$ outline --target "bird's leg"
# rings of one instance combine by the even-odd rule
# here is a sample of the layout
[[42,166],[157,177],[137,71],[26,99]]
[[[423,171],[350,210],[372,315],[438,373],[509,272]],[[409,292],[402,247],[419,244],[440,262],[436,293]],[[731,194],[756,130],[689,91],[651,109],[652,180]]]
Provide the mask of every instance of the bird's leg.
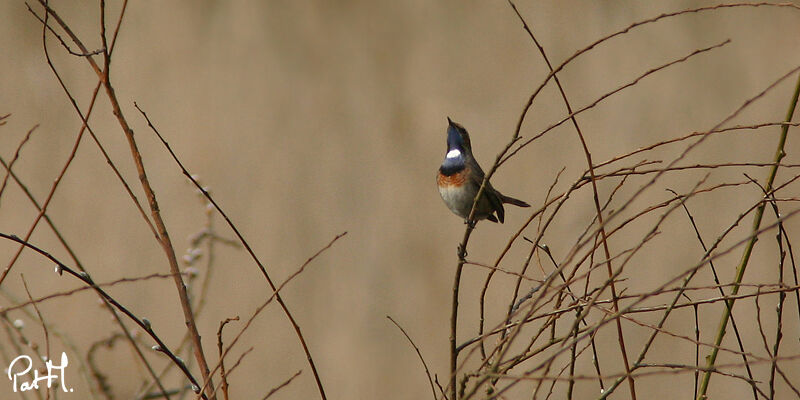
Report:
[[459,259],[464,259],[467,257],[467,253],[466,249],[461,245],[463,244],[459,244],[458,247],[458,255]]

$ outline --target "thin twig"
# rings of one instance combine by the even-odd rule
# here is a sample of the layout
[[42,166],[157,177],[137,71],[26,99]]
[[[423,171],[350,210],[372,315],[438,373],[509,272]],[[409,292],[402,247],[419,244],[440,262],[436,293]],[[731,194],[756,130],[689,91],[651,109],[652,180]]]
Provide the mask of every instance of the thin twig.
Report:
[[298,370],[297,372],[285,381],[279,385],[274,388],[273,388],[266,394],[262,400],[266,400],[270,397],[275,393],[288,385],[297,377],[301,374],[302,370]]
[[217,340],[220,369],[221,382],[220,384],[225,400],[229,400],[228,384],[224,361],[222,357],[223,351],[223,344],[222,333],[224,326],[233,321],[239,321],[239,317],[236,316],[232,318],[226,318],[225,320],[221,321],[217,333]]
[[[387,315],[387,317],[403,334],[412,346],[416,352],[424,368],[429,382],[431,387],[433,398],[435,400],[437,396],[428,366],[423,357],[419,349],[407,333],[391,316]],[[441,394],[444,395],[444,393]]]
[[[36,302],[33,302],[32,304],[38,318],[41,326],[43,330],[45,342],[45,356],[47,361],[51,361],[51,348],[49,334],[47,327],[41,312]],[[32,301],[33,299],[29,288],[26,280],[23,273],[21,274],[21,278],[24,288],[29,300]],[[46,399],[50,400],[51,390],[51,386],[48,384],[45,391]]]
[[28,131],[20,143],[17,147],[13,156],[11,160],[6,167],[6,172],[0,185],[0,199],[2,199],[2,195],[4,192],[12,168],[14,164],[18,159],[22,148],[28,141],[31,135],[39,126],[39,124],[36,124]]

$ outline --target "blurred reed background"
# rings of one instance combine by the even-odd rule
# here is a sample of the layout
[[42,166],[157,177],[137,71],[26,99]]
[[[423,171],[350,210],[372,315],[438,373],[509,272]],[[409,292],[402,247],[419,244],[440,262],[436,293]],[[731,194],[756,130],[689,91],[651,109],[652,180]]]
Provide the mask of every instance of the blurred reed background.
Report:
[[[511,137],[525,102],[549,71],[510,6],[504,2],[355,1],[132,2],[128,7],[113,58],[111,77],[137,140],[176,250],[180,255],[205,224],[205,206],[132,104],[138,102],[187,167],[211,191],[279,283],[340,232],[349,232],[281,292],[305,335],[330,399],[430,398],[430,388],[413,348],[385,316],[390,315],[408,331],[443,386],[448,380],[450,298],[458,244],[466,226],[441,203],[433,178],[444,154],[447,115],[470,130],[476,156],[486,170]],[[652,75],[577,117],[596,163],[658,141],[709,129],[800,61],[800,10],[746,7],[679,16],[647,25],[604,43],[568,65],[559,77],[574,108],[580,108],[656,66],[729,38],[732,43]],[[0,129],[0,155],[9,160],[28,129],[39,123],[13,169],[36,197],[43,200],[67,158],[81,123],[44,60],[41,25],[19,0],[0,2],[0,114],[12,114]],[[86,137],[48,209],[49,214],[97,282],[169,271],[162,251],[95,145]],[[479,223],[469,247],[470,259],[490,263],[532,211],[540,207],[559,170],[565,168],[556,190],[563,191],[583,173],[587,165],[574,128],[566,123],[533,143],[499,169],[491,183],[503,192],[533,204],[531,209],[506,208],[506,224]],[[518,7],[555,65],[593,41],[636,22],[667,12],[716,3],[685,1],[652,2],[520,1]],[[232,398],[258,399],[300,369],[304,373],[274,397],[286,399],[317,398],[317,390],[300,346],[282,311],[272,304],[244,335],[233,357],[254,346],[230,379]],[[220,321],[236,315],[245,318],[272,293],[243,249],[217,244],[206,309],[196,318],[209,358],[216,361],[216,332]],[[633,294],[649,290],[696,263],[703,253],[682,210],[660,228],[661,234],[627,266],[618,285]],[[44,319],[83,351],[119,329],[90,291],[40,303]],[[175,286],[168,278],[114,286],[108,291],[140,317],[147,317],[166,343],[176,346],[185,331]],[[779,133],[778,127],[711,137],[683,163],[771,162]],[[26,249],[2,285],[1,308],[23,301],[22,273],[35,298],[81,286],[72,278],[55,275],[51,263]],[[709,243],[762,194],[752,186],[714,192],[687,202]],[[565,256],[595,214],[589,186],[574,194],[543,240],[557,258]],[[708,184],[766,178],[766,168],[752,167],[690,171],[666,175],[638,200],[640,206],[669,198],[666,188],[685,193],[709,172]],[[126,142],[102,92],[90,123],[140,200],[144,200]],[[99,352],[95,357],[118,398],[134,398],[146,375],[123,343]],[[98,79],[85,61],[69,54],[51,37],[47,42],[55,65],[84,111]],[[18,186],[10,180],[0,202],[0,232],[24,236],[37,213]],[[50,2],[91,50],[101,47],[97,2]],[[745,110],[728,125],[782,121],[793,89],[792,77]],[[463,276],[459,338],[476,335],[478,297],[488,270],[467,265]],[[552,82],[535,101],[520,133],[526,140],[567,114]],[[693,375],[686,373],[641,380],[639,398],[692,397]],[[744,282],[776,282],[776,244],[771,233],[758,243]],[[694,363],[694,344],[662,335],[647,360]],[[596,337],[605,374],[623,373],[613,328]],[[490,288],[487,307],[495,317],[506,309],[515,278],[500,275]],[[636,245],[657,218],[656,214],[609,241],[616,253]],[[787,300],[784,349],[789,355],[799,354],[797,306]],[[48,228],[41,222],[30,240],[59,258],[69,259]],[[710,383],[714,398],[747,398],[748,384],[720,380]],[[694,316],[689,308],[676,311],[665,328],[694,338]],[[717,303],[699,315],[703,342],[711,342],[722,305]],[[650,330],[623,320],[628,345],[636,355]],[[7,318],[24,320],[26,336],[41,344],[44,340],[36,319],[15,310]],[[741,250],[717,261],[722,282],[731,282]],[[741,325],[746,349],[763,351],[756,323]],[[529,249],[517,245],[500,266],[517,272]],[[90,391],[76,370],[66,370],[76,393],[62,398],[83,398]],[[577,384],[575,398],[593,398],[600,394],[595,380]],[[665,147],[640,158],[670,161],[683,147]],[[797,164],[799,143],[790,130],[784,163]],[[19,245],[2,240],[0,258],[4,269]],[[756,311],[752,301],[736,305],[743,322]],[[108,26],[115,24],[122,3],[109,1]],[[217,214],[212,221],[219,236],[234,238]],[[793,383],[800,381],[797,360],[785,364]],[[600,196],[608,196],[619,181],[600,181]],[[774,330],[774,297],[763,305]],[[587,354],[577,371],[583,375],[594,372]],[[619,192],[622,200],[646,181],[642,179]],[[9,381],[0,385],[1,398],[11,398]],[[527,273],[537,280],[545,276],[536,264]],[[744,230],[725,241],[729,246],[747,236]],[[785,222],[790,234],[800,228],[796,218]],[[51,338],[54,351],[69,351],[59,340]],[[796,174],[780,169],[780,183]],[[797,196],[795,184],[782,197]],[[626,386],[612,398],[627,398]],[[560,384],[552,397],[565,398]],[[721,362],[741,361],[729,353]],[[529,398],[522,390],[508,398]],[[535,223],[524,234],[536,236]],[[16,340],[2,333],[0,343]],[[154,354],[156,366],[167,361]],[[707,284],[711,272],[700,271]],[[779,393],[792,394],[784,384]]]

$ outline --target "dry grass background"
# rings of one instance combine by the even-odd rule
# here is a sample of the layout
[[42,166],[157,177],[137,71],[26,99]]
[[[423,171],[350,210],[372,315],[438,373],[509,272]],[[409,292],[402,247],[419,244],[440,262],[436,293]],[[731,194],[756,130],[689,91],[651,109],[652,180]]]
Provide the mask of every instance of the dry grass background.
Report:
[[[137,139],[177,252],[204,226],[204,205],[133,107],[134,100],[146,111],[190,171],[199,176],[280,282],[342,230],[349,232],[282,292],[306,337],[330,399],[426,398],[431,392],[415,352],[385,316],[390,315],[406,328],[441,381],[447,382],[450,293],[463,222],[445,209],[434,185],[434,174],[444,153],[447,115],[470,130],[476,156],[486,169],[511,135],[526,99],[549,72],[511,8],[505,2],[271,2],[134,2],[129,5],[112,63],[112,79]],[[665,139],[710,128],[800,61],[800,11],[774,8],[739,8],[673,18],[643,27],[603,44],[575,61],[559,74],[572,104],[578,108],[654,67],[730,37],[733,43],[653,75],[578,117],[596,162]],[[0,155],[9,159],[27,130],[40,123],[13,169],[37,197],[43,198],[64,163],[81,124],[47,66],[41,47],[41,26],[19,1],[0,2],[0,114],[13,114],[0,133]],[[86,138],[47,211],[98,282],[167,271],[163,253],[93,144]],[[520,9],[555,64],[600,37],[646,18],[711,2],[520,2]],[[300,369],[301,377],[275,395],[280,399],[314,398],[318,395],[301,349],[284,315],[272,305],[244,335],[237,352],[256,347],[230,379],[232,398],[260,398]],[[581,175],[587,166],[574,130],[567,123],[526,148],[498,171],[491,182],[504,192],[539,207],[558,171],[565,167],[560,191]],[[207,307],[197,321],[212,360],[219,320],[236,315],[245,317],[271,293],[243,250],[218,245]],[[675,214],[649,248],[626,267],[620,286],[632,293],[646,292],[694,264],[703,253],[684,214]],[[139,316],[148,318],[168,344],[181,339],[184,328],[174,283],[163,279],[115,286],[110,292]],[[82,351],[117,329],[92,293],[86,292],[40,304],[45,320],[72,339]],[[710,137],[685,163],[771,162],[779,128]],[[687,202],[709,243],[761,194],[753,185],[710,193]],[[2,286],[2,293],[23,299],[22,273],[35,297],[80,286],[73,279],[58,276],[44,259],[26,250]],[[594,214],[589,186],[575,195],[543,240],[557,257],[565,255]],[[142,198],[126,143],[102,93],[91,124],[138,196]],[[470,245],[470,258],[490,263],[531,211],[510,208],[504,225],[479,223]],[[118,398],[133,398],[145,375],[126,346],[97,355]],[[97,79],[87,64],[50,41],[54,62],[84,110]],[[0,202],[0,232],[23,235],[37,212],[11,181]],[[93,50],[99,47],[97,3],[56,1],[51,3]],[[792,91],[793,77],[751,106],[730,124],[781,121]],[[467,265],[462,286],[460,338],[475,336],[478,294],[487,270]],[[520,133],[527,138],[565,116],[563,104],[552,84],[538,98]],[[693,385],[691,373],[642,378],[639,398],[691,398]],[[771,233],[758,243],[745,283],[776,282],[776,245]],[[708,170],[667,175],[640,199],[640,206],[669,198],[665,188],[688,192]],[[694,344],[661,335],[648,360],[694,362]],[[798,311],[793,301],[786,301],[784,330],[786,354],[800,354]],[[622,372],[612,328],[597,337],[606,374]],[[748,384],[714,378],[710,392],[717,398],[748,398]],[[743,181],[742,171],[764,180],[766,168],[713,169],[708,183]],[[490,289],[489,310],[503,311],[514,279],[501,275]],[[684,308],[667,321],[667,329],[693,337],[694,315]],[[67,255],[42,223],[30,240],[65,260]],[[616,252],[634,246],[656,218],[610,241]],[[722,305],[700,309],[702,340],[710,342]],[[636,355],[650,330],[623,321],[628,345]],[[722,281],[731,281],[740,250],[717,261]],[[746,349],[762,349],[756,324],[741,326]],[[35,319],[11,312],[8,317],[25,319],[28,338],[44,341]],[[529,250],[515,247],[502,266],[516,270]],[[785,164],[798,164],[798,142],[790,129]],[[594,398],[599,392],[595,381],[578,384],[575,398]],[[83,398],[89,390],[75,370],[67,370],[69,382]],[[766,327],[774,329],[775,296],[765,298]],[[670,147],[641,158],[670,160],[682,147]],[[754,304],[738,302],[736,316],[752,321]],[[18,245],[0,242],[3,269]],[[786,369],[794,383],[800,382],[799,361],[787,361]],[[218,217],[214,223],[220,236],[233,237]],[[600,195],[608,195],[616,183],[599,182]],[[591,375],[592,365],[586,357],[577,372]],[[793,218],[785,224],[791,236],[800,226]],[[121,4],[109,1],[109,15],[116,16]],[[779,169],[778,183],[797,174]],[[783,399],[794,394],[784,385],[777,385]],[[729,245],[747,236],[744,230],[725,242]],[[733,355],[721,355],[720,362],[741,361]],[[10,392],[10,382],[0,384],[4,399]],[[620,387],[615,398],[627,398],[627,387]],[[542,272],[532,266],[530,276],[541,280]],[[644,180],[620,193],[630,195]],[[700,271],[705,283],[710,282],[708,269]],[[797,196],[796,184],[783,197]],[[4,297],[0,308],[15,303]]]

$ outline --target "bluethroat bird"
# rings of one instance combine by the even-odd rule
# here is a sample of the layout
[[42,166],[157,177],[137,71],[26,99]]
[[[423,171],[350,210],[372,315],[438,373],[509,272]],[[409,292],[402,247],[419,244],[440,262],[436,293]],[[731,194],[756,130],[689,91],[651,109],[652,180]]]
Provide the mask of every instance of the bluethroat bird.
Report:
[[[471,210],[475,198],[483,181],[485,174],[473,156],[468,132],[465,128],[448,117],[447,142],[447,153],[437,175],[437,181],[440,194],[445,203],[452,212],[466,220]],[[485,219],[496,222],[504,223],[504,203],[511,204],[521,207],[531,207],[526,202],[503,195],[487,182],[485,189],[476,206],[474,221]]]

